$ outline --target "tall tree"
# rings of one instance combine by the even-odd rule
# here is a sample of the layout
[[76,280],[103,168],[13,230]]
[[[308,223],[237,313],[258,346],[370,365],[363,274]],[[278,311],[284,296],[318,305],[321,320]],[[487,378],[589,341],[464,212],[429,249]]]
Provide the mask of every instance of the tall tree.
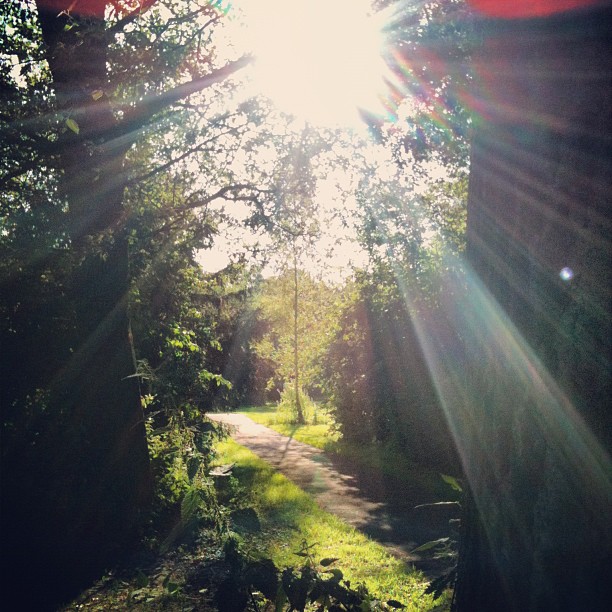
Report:
[[[470,377],[469,407],[455,419],[470,490],[456,596],[457,611],[606,610],[612,597],[609,577],[612,573],[610,520],[612,424],[610,417],[612,334],[610,311],[612,194],[612,88],[610,29],[612,13],[604,6],[553,15],[565,3],[537,2],[542,17],[528,19],[531,3],[473,2],[495,15],[520,19],[487,22],[485,43],[474,64],[478,78],[474,102],[480,113],[473,146],[468,207],[468,256],[485,290],[471,280],[472,297],[462,305],[473,328],[466,334]],[[571,6],[608,3],[574,2]]]
[[[133,179],[125,157],[134,143],[144,138],[150,128],[170,124],[168,111],[187,97],[221,82],[243,65],[246,59],[213,68],[208,31],[221,15],[213,5],[167,3],[166,14],[152,2],[127,2],[40,0],[34,4],[11,3],[3,7],[4,45],[16,50],[17,63],[13,66],[3,58],[3,72],[14,100],[7,97],[2,130],[16,152],[4,166],[1,180],[9,232],[2,237],[14,256],[6,270],[7,289],[30,277],[30,295],[3,295],[3,336],[16,348],[24,340],[32,353],[41,349],[33,344],[52,338],[50,361],[41,374],[30,364],[30,355],[21,349],[12,354],[22,361],[3,361],[3,380],[22,370],[33,374],[32,380],[20,375],[21,386],[11,384],[3,400],[10,409],[4,424],[9,442],[3,449],[3,533],[7,546],[5,579],[33,571],[45,586],[32,593],[50,605],[58,588],[71,588],[115,558],[136,532],[135,527],[151,493],[148,453],[128,327],[129,259],[124,191]],[[48,296],[57,293],[52,280],[60,275],[62,285],[55,317],[38,308],[40,336],[32,326],[31,316],[35,282],[47,288]],[[29,225],[47,233],[45,244],[29,257],[21,241]],[[189,210],[202,203],[202,197],[185,204]],[[226,194],[232,186],[221,186],[215,195]],[[37,200],[25,201],[24,195],[36,192]],[[35,179],[36,189],[23,188]],[[26,323],[21,327],[14,325],[20,317]],[[32,101],[26,95],[32,91],[38,97]]]
[[[259,357],[272,363],[274,368],[272,380],[274,384],[294,384],[295,360],[295,336],[294,291],[295,285],[294,270],[288,269],[277,276],[262,281],[259,293],[254,296],[253,305],[257,318],[262,324],[262,333],[254,342],[254,347]],[[322,383],[322,358],[332,337],[337,324],[339,308],[339,297],[337,289],[319,280],[315,279],[303,270],[298,270],[298,286],[299,290],[297,339],[299,343],[298,360],[298,367],[300,374],[300,391],[304,389],[310,393],[316,393]]]
[[297,420],[300,424],[305,422],[300,396],[301,383],[300,378],[300,347],[303,341],[300,337],[300,272],[306,258],[315,256],[314,244],[320,235],[318,208],[315,198],[316,194],[317,178],[312,167],[312,159],[321,149],[324,144],[320,136],[306,125],[298,137],[292,136],[289,143],[285,143],[286,151],[277,159],[273,181],[275,197],[271,208],[262,213],[272,241],[271,251],[280,270],[291,270],[292,286],[292,309],[293,319],[292,330],[293,370],[290,377],[294,388]]
[[[403,80],[421,99],[426,113],[408,129],[379,129],[378,134],[396,146],[398,160],[406,165],[430,157],[426,144],[445,147],[442,158],[454,159],[452,140],[467,142],[465,126],[474,126],[469,187],[466,249],[470,265],[463,275],[448,282],[444,317],[453,330],[418,320],[430,370],[465,467],[469,490],[456,596],[457,610],[604,610],[610,603],[610,523],[606,518],[611,496],[610,432],[611,326],[610,309],[610,160],[611,90],[609,30],[609,2],[594,0],[515,2],[476,0],[468,2],[491,18],[487,21],[439,19],[461,3],[452,1],[412,6],[397,14],[399,55],[398,69],[407,77]],[[472,47],[476,60],[454,52],[453,38]],[[472,41],[464,34],[479,33]]]

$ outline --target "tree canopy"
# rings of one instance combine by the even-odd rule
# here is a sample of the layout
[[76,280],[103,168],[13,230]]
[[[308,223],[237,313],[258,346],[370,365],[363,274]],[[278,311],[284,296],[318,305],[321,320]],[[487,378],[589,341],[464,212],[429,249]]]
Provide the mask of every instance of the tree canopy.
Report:
[[[123,556],[147,529],[162,550],[170,547],[201,520],[223,522],[208,470],[217,431],[204,412],[270,398],[292,385],[298,422],[304,421],[302,391],[326,405],[344,439],[358,444],[393,445],[407,458],[467,478],[456,610],[568,610],[582,602],[595,611],[606,598],[609,528],[601,521],[609,495],[610,271],[610,134],[609,11],[604,2],[516,3],[446,0],[423,3],[376,0],[371,11],[382,24],[385,70],[377,108],[361,108],[361,127],[315,126],[301,107],[294,117],[248,87],[254,56],[237,51],[230,32],[240,13],[221,0],[26,0],[4,3],[0,15],[0,362],[2,425],[3,572],[8,583],[30,574],[40,587],[27,595],[30,606],[55,605]],[[201,269],[214,245],[230,242],[228,227],[237,243],[228,266],[211,272]],[[330,73],[351,71],[348,49],[327,51]],[[307,88],[319,82],[296,56],[284,71],[300,65]],[[337,23],[332,9],[311,22]]]

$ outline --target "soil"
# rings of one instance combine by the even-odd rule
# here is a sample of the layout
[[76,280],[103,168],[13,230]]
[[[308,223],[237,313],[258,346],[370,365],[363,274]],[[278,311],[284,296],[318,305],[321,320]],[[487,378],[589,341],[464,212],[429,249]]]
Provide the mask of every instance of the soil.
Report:
[[420,569],[431,579],[446,570],[449,564],[431,558],[430,551],[421,555],[412,551],[423,543],[449,535],[449,519],[457,515],[457,506],[439,506],[420,508],[416,506],[437,501],[431,497],[431,492],[402,481],[393,480],[374,469],[356,465],[338,456],[325,454],[321,450],[278,433],[253,421],[245,415],[234,413],[214,413],[206,416],[230,426],[232,439],[248,448],[311,495],[323,509],[334,514],[384,546],[395,556]]

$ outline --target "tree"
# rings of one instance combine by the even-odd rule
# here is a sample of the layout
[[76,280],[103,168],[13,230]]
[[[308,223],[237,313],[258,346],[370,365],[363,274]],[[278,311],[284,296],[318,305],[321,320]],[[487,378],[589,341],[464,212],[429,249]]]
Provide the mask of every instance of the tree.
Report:
[[444,166],[466,168],[469,161],[470,135],[472,121],[470,104],[466,104],[466,95],[472,79],[469,59],[474,49],[478,47],[481,35],[465,0],[441,0],[417,4],[400,0],[380,0],[376,3],[390,15],[385,30],[386,42],[384,56],[394,76],[388,84],[389,88],[385,103],[386,113],[379,116],[364,111],[363,115],[375,137],[391,149],[398,163],[410,173],[427,173],[428,163],[434,160]]
[[[446,144],[445,135],[468,136],[462,126],[474,126],[467,217],[467,267],[452,263],[457,276],[447,275],[443,313],[448,326],[430,325],[425,317],[417,320],[426,341],[428,363],[463,463],[468,485],[456,597],[456,610],[549,610],[604,609],[609,605],[610,529],[603,517],[610,498],[610,413],[606,406],[610,392],[610,343],[609,288],[611,251],[606,232],[610,222],[610,77],[605,64],[611,55],[605,32],[611,17],[603,2],[513,3],[473,0],[470,4],[497,18],[518,18],[514,20],[423,20],[434,28],[399,28],[408,35],[401,58],[421,77],[406,82],[425,94],[422,101],[441,121],[437,127],[417,122],[407,131],[378,130],[395,148],[399,162],[410,163],[428,150],[421,143]],[[477,55],[473,62],[440,42],[455,39],[436,36],[422,48],[423,33],[454,29],[466,50]],[[446,12],[455,2],[429,4],[425,10]],[[416,10],[397,22],[410,25],[420,18]],[[458,101],[464,101],[462,112],[445,113]],[[553,15],[570,8],[582,10]]]
[[300,348],[300,270],[304,258],[314,256],[314,244],[320,233],[315,197],[317,180],[311,166],[311,159],[322,148],[322,141],[314,131],[305,126],[298,140],[285,144],[286,150],[277,161],[273,179],[275,198],[271,210],[261,211],[264,222],[273,241],[272,248],[280,269],[290,269],[292,274],[292,369],[290,376],[294,389],[296,408],[297,422],[303,424],[305,420],[300,397],[301,393]]
[[[355,284],[344,289],[345,297],[336,331],[324,358],[332,414],[345,439],[359,443],[391,444],[411,460],[421,465],[434,466],[448,473],[457,473],[461,469],[454,447],[454,441],[437,394],[435,373],[428,370],[427,347],[423,342],[420,326],[423,314],[406,300],[405,293],[418,292],[418,283],[398,283],[398,269],[381,266],[373,270],[357,272]],[[429,303],[425,310],[426,316],[440,326],[444,321]]]
[[314,278],[302,269],[298,271],[299,300],[298,305],[298,323],[297,334],[295,327],[294,297],[295,279],[293,270],[287,270],[279,275],[262,281],[258,294],[254,295],[253,304],[257,317],[263,324],[263,332],[259,338],[254,338],[253,345],[258,357],[273,363],[273,376],[270,382],[280,387],[290,381],[295,392],[294,379],[295,365],[295,345],[296,335],[299,344],[297,368],[300,373],[300,393],[304,390],[312,394],[321,394],[323,385],[322,359],[333,336],[337,323],[340,296],[338,289]]
[[[129,240],[126,222],[125,190],[139,177],[131,175],[128,155],[133,145],[155,130],[172,124],[170,111],[191,95],[219,84],[247,62],[243,59],[213,68],[208,32],[222,14],[214,6],[186,3],[179,8],[168,3],[170,18],[164,18],[159,3],[107,3],[102,0],[72,2],[41,0],[34,5],[11,3],[3,8],[4,79],[8,86],[3,113],[3,147],[10,147],[0,179],[3,189],[3,215],[8,229],[1,239],[11,256],[3,267],[3,346],[16,347],[17,362],[3,358],[2,379],[22,372],[3,394],[3,419],[4,535],[9,551],[5,578],[33,571],[45,585],[31,594],[52,602],[54,590],[72,588],[114,559],[134,535],[151,490],[146,438],[128,326]],[[216,190],[186,203],[178,218],[211,199],[239,191],[231,185],[222,185]],[[49,348],[49,358],[40,372],[30,361],[42,344]],[[29,254],[27,245],[30,229],[45,239]],[[21,286],[26,285],[18,294],[4,293],[5,287]],[[22,528],[6,530],[15,523]]]
[[[353,298],[346,300],[339,329],[326,360],[335,416],[344,436],[362,442],[393,443],[413,460],[452,471],[459,469],[443,407],[436,396],[435,372],[428,372],[428,337],[422,328],[433,326],[450,334],[441,304],[446,299],[445,276],[449,261],[447,252],[460,251],[465,239],[465,173],[457,161],[452,169],[458,176],[444,176],[433,179],[415,164],[398,163],[392,142],[364,149],[361,173],[355,196],[357,207],[355,217],[358,240],[368,257],[367,265],[357,272]],[[421,162],[427,157],[435,158],[439,150],[421,151]],[[434,170],[440,172],[440,165],[436,163]],[[383,131],[390,127],[383,123]]]
[[612,256],[610,229],[612,90],[608,63],[612,50],[608,34],[611,16],[609,8],[596,8],[537,19],[487,23],[485,44],[475,61],[479,78],[474,101],[481,114],[473,145],[468,207],[468,258],[485,291],[472,279],[468,287],[472,295],[460,304],[478,337],[465,333],[470,379],[469,406],[458,410],[455,423],[470,487],[456,598],[456,610],[606,610],[610,602],[611,542],[609,515],[612,429],[609,406],[611,375],[610,281]]
[[[398,161],[404,165],[437,157],[457,160],[452,151],[462,153],[451,140],[467,142],[465,127],[474,126],[467,219],[467,268],[453,259],[440,304],[446,325],[438,326],[422,316],[417,318],[430,369],[463,463],[468,485],[456,597],[456,610],[548,610],[605,609],[610,599],[610,524],[605,518],[610,497],[610,366],[610,239],[610,104],[609,45],[605,32],[610,23],[609,2],[517,3],[473,0],[472,4],[490,15],[518,20],[466,21],[435,18],[459,3],[430,3],[398,16],[401,68],[408,77],[401,81],[421,95],[425,111],[409,128],[373,124],[378,136],[394,147]],[[463,41],[465,50],[476,54],[475,61],[453,51],[452,39]],[[429,33],[446,30],[457,34],[427,38]],[[393,92],[403,101],[401,88]],[[562,16],[556,12],[577,9]]]

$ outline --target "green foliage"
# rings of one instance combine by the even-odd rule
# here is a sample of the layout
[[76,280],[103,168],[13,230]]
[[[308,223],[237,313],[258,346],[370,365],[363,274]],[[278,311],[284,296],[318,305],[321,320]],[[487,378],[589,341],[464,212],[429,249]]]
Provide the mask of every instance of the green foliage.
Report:
[[[282,392],[277,408],[276,415],[276,422],[287,424],[295,424],[299,423],[295,389],[293,385],[288,385]],[[305,424],[311,424],[316,425],[318,417],[318,405],[301,389],[299,389],[300,406],[302,411],[303,420]]]
[[[254,297],[252,305],[259,328],[252,340],[253,349],[260,360],[270,365],[273,374],[268,381],[269,388],[278,390],[287,389],[295,377],[294,349],[293,272],[288,271],[278,276],[263,280],[260,290]],[[322,358],[333,335],[340,307],[341,294],[337,289],[313,278],[306,272],[299,270],[298,275],[298,367],[301,387],[311,395],[322,394]]]
[[[459,513],[448,521],[451,528],[450,536],[426,542],[414,549],[412,553],[420,553],[429,551],[434,559],[442,559],[451,563],[451,568],[435,578],[429,585],[426,592],[433,595],[434,599],[438,599],[446,592],[455,588],[458,573],[459,541],[459,531],[461,523],[459,512],[462,508],[460,501],[447,501],[417,506],[417,508],[427,508],[439,506],[455,507]],[[462,493],[463,490],[457,478],[444,474],[440,474],[441,479],[456,493]]]
[[[185,203],[192,196],[193,177],[182,175],[153,177],[136,190],[129,192],[129,201],[133,214],[130,223],[131,242],[133,246],[131,310],[132,324],[138,358],[147,360],[156,377],[157,408],[167,409],[182,402],[189,402],[199,407],[236,402],[245,389],[251,370],[247,339],[237,340],[238,328],[243,322],[249,288],[245,265],[237,264],[214,275],[205,275],[195,259],[195,252],[210,245],[216,218],[200,213],[196,215],[184,210]],[[229,371],[235,386],[222,375]]]
[[[211,520],[213,525],[219,523],[219,510],[208,472],[212,458],[212,444],[223,434],[215,425],[192,410],[173,415],[166,426],[153,429],[154,417],[148,417],[147,428],[152,466],[155,475],[156,493],[154,529],[159,533],[171,527],[172,531],[166,538],[166,547],[173,543],[190,524],[198,511],[197,518]],[[180,519],[176,525],[168,525],[173,521],[177,508],[180,508]]]
[[[179,104],[186,93],[173,87],[212,71],[211,33],[221,13],[209,3],[160,0],[124,19],[125,2],[104,10],[105,2],[69,3],[3,2],[0,19],[0,332],[0,402],[2,406],[3,543],[12,562],[2,569],[18,577],[26,566],[34,580],[50,586],[31,593],[52,607],[57,593],[111,562],[140,535],[150,491],[148,455],[141,406],[145,407],[156,485],[165,521],[204,468],[210,444],[192,430],[199,427],[204,401],[228,390],[210,356],[221,346],[212,321],[215,307],[202,314],[196,295],[203,285],[191,252],[210,244],[213,220],[199,203],[231,178],[224,165],[237,146],[241,130],[232,111],[221,118],[206,105],[202,94],[189,112]],[[149,379],[135,378],[133,354],[148,366]],[[132,307],[133,352],[128,335],[127,301]],[[196,185],[193,174],[203,172],[212,180]],[[194,132],[191,141],[174,132],[180,128]],[[220,134],[224,143],[223,154],[213,155]],[[196,469],[195,451],[203,456]]]
[[300,549],[295,554],[305,559],[305,564],[298,568],[286,568],[282,573],[281,581],[282,587],[282,593],[289,605],[289,610],[303,612],[310,605],[317,605],[317,610],[337,610],[358,611],[362,612],[380,610],[404,609],[405,605],[395,600],[382,601],[371,596],[366,586],[360,583],[355,589],[351,587],[350,581],[344,580],[343,572],[337,568],[327,569],[339,559],[335,558],[324,558],[317,563],[314,556],[313,545],[309,545],[304,541]]
[[[257,108],[226,109],[221,85],[210,97],[197,94],[185,105],[168,95],[174,86],[208,74],[215,61],[211,33],[225,7],[218,2],[160,0],[138,15],[124,21],[119,4],[97,19],[80,17],[77,10],[44,17],[64,27],[54,44],[42,44],[40,17],[32,3],[10,3],[3,8],[0,59],[2,117],[0,220],[0,340],[2,347],[3,458],[8,457],[10,491],[23,491],[26,480],[25,508],[42,498],[41,515],[52,515],[49,526],[79,507],[78,497],[67,503],[72,492],[99,484],[93,464],[107,475],[112,448],[124,446],[121,428],[123,394],[102,378],[103,367],[90,369],[76,381],[110,399],[84,411],[75,381],[62,379],[104,329],[111,314],[129,307],[134,354],[140,365],[137,374],[121,376],[126,385],[138,381],[155,483],[157,528],[167,548],[201,522],[223,523],[208,474],[216,432],[202,414],[215,405],[236,404],[265,379],[273,379],[274,388],[284,388],[278,416],[293,422],[296,405],[302,406],[308,421],[317,421],[316,407],[305,394],[323,394],[322,357],[334,340],[328,359],[338,422],[346,438],[387,440],[392,435],[411,449],[430,431],[441,431],[435,419],[403,417],[422,400],[401,386],[401,350],[393,361],[384,351],[407,319],[398,305],[396,286],[389,280],[394,265],[410,270],[420,284],[432,265],[423,248],[429,228],[409,186],[388,190],[378,177],[361,184],[362,238],[377,265],[370,294],[361,286],[358,299],[345,308],[342,329],[338,329],[338,292],[298,270],[321,228],[314,201],[317,177],[308,160],[330,145],[307,129],[298,144],[283,149],[266,182],[275,197],[256,199],[250,223],[270,228],[284,259],[290,254],[299,288],[297,298],[280,285],[293,279],[270,279],[255,315],[246,308],[251,287],[240,264],[209,278],[201,273],[193,253],[209,247],[225,214],[209,210],[219,186],[229,187],[234,177],[230,163],[257,119]],[[460,239],[462,228],[457,184],[427,193],[422,201],[449,223],[441,223],[445,236]],[[422,161],[423,152],[408,123],[387,138]],[[117,412],[109,421],[109,439],[94,447],[104,410]],[[110,486],[100,494],[111,507],[123,474],[109,475]],[[130,370],[125,321],[121,320],[121,336]],[[249,200],[244,191],[229,191],[223,197]],[[444,140],[447,159],[460,157]],[[441,102],[450,100],[445,83],[439,90]],[[175,581],[163,582],[169,594],[177,593]],[[114,341],[103,343],[109,356],[116,347]],[[103,286],[96,270],[109,270]],[[100,62],[96,71],[80,56]],[[437,133],[430,124],[429,140],[436,143]],[[299,378],[297,397],[289,382]],[[247,334],[238,330],[244,324],[253,325]],[[119,298],[107,298],[108,290],[113,289]],[[92,418],[87,433],[83,417]],[[292,307],[297,325],[291,330]]]
[[[417,462],[455,469],[458,462],[453,450],[453,442],[426,362],[427,340],[421,331],[423,321],[450,339],[457,331],[451,329],[439,305],[449,298],[445,278],[453,264],[449,254],[463,253],[465,243],[470,115],[460,96],[470,79],[468,58],[479,42],[477,33],[463,2],[454,0],[409,6],[403,1],[392,3],[394,14],[387,27],[388,61],[397,78],[391,96],[388,118],[371,119],[370,127],[396,162],[394,169],[374,160],[365,160],[360,172],[356,199],[358,240],[368,254],[368,264],[356,274],[356,283],[342,313],[340,326],[325,358],[331,410],[345,441],[391,444]],[[405,61],[413,68],[409,71],[403,70]]]
[[[426,171],[428,162],[434,160],[448,166],[468,167],[469,139],[472,122],[471,110],[465,102],[465,92],[469,89],[472,76],[470,72],[470,56],[481,43],[481,34],[465,0],[445,0],[416,4],[398,0],[392,3],[394,14],[386,28],[387,46],[386,59],[397,80],[390,93],[388,120],[369,118],[374,131],[391,148],[398,163],[416,172]],[[410,71],[404,68],[410,64]]]
[[[262,524],[262,532],[245,545],[246,552],[255,558],[270,558],[278,568],[292,568],[296,580],[300,581],[301,569],[295,567],[296,552],[301,552],[299,558],[306,561],[302,566],[309,564],[309,553],[321,580],[333,579],[337,570],[335,557],[341,565],[343,588],[348,580],[353,585],[364,583],[374,599],[385,602],[392,598],[406,603],[409,610],[429,610],[434,608],[431,596],[423,594],[426,586],[422,575],[391,555],[381,546],[319,507],[313,499],[251,452],[230,440],[220,443],[218,449],[220,454],[219,461],[236,463],[233,473],[241,488],[239,495],[244,504],[246,499],[254,506]],[[303,540],[313,543],[304,551]],[[324,573],[329,568],[336,572]]]
[[[234,402],[234,385],[222,375],[231,369],[228,365],[230,359],[238,375],[248,362],[235,339],[236,327],[240,324],[248,289],[243,266],[235,265],[213,276],[205,276],[195,258],[195,251],[209,245],[214,229],[214,217],[185,211],[185,204],[193,194],[194,180],[188,173],[178,172],[173,175],[154,175],[128,191],[127,200],[131,214],[129,221],[132,254],[130,309],[135,352],[139,360],[138,372],[146,419],[156,496],[154,518],[156,532],[161,535],[165,549],[185,537],[204,521],[221,523],[221,517],[207,473],[211,457],[212,440],[219,434],[203,416],[213,405]],[[149,148],[144,146],[134,154],[134,165],[148,163]],[[244,381],[238,378],[239,392],[244,390]],[[180,518],[175,518],[181,506]]]
[[463,489],[459,482],[457,478],[450,476],[446,474],[441,474],[441,479],[445,482],[455,491],[461,493]]
[[457,254],[464,252],[466,240],[467,214],[468,172],[457,172],[456,175],[445,180],[441,179],[434,181],[423,195],[421,201],[427,212],[428,219],[432,225],[439,233],[440,248]]
[[[142,222],[133,235],[134,244],[139,245],[138,262],[140,270],[135,267],[131,307],[136,353],[141,358],[139,371],[142,395],[145,399],[148,437],[155,482],[154,530],[161,536],[163,550],[193,535],[202,524],[220,527],[223,523],[222,513],[217,503],[208,471],[212,457],[212,443],[221,434],[203,415],[214,404],[229,401],[234,386],[220,373],[226,369],[225,351],[233,350],[233,332],[238,321],[232,320],[234,315],[240,316],[242,297],[236,295],[236,283],[241,292],[241,270],[237,268],[213,278],[205,276],[193,259],[192,250],[201,243],[196,233],[182,232],[182,241],[176,241],[172,249],[146,239],[147,226]],[[164,248],[164,258],[158,258],[156,248]]]
[[408,458],[420,464],[442,467],[451,471],[457,470],[458,462],[454,452],[452,439],[434,387],[413,318],[414,312],[404,300],[395,276],[383,268],[376,274],[363,274],[344,310],[336,336],[330,347],[325,359],[331,396],[329,404],[331,414],[346,442],[390,444],[398,449]]
[[278,589],[278,572],[273,562],[269,559],[263,559],[253,560],[243,553],[236,538],[227,538],[224,549],[225,559],[229,567],[229,572],[225,579],[218,585],[215,599],[219,612],[241,612],[247,610],[259,610],[264,600],[275,601]]
[[78,135],[80,130],[78,123],[73,119],[72,118],[68,118],[65,123],[68,128],[76,134]]

